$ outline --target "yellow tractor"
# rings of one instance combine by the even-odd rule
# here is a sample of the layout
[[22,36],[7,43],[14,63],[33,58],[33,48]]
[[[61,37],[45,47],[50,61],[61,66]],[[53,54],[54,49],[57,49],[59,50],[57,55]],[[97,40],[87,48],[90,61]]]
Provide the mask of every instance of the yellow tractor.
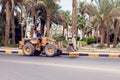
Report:
[[32,18],[26,18],[24,22],[25,22],[26,25],[25,30],[25,37],[20,41],[19,42],[20,45],[19,46],[23,51],[24,55],[29,56],[33,56],[44,55],[49,57],[58,56],[61,54],[62,54],[62,50],[60,48],[62,47],[57,43],[56,42],[56,41],[52,39],[48,38],[47,38],[44,36],[40,37],[42,38],[37,37],[33,37],[33,31],[32,33],[33,29],[32,29],[34,26]]

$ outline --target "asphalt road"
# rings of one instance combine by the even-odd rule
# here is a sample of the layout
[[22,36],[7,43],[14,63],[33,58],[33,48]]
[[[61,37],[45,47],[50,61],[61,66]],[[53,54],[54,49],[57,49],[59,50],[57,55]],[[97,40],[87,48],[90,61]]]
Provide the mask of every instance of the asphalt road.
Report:
[[20,56],[15,54],[11,55],[1,54],[0,52],[0,80],[120,80],[120,58],[112,58],[88,57],[79,57],[75,58],[66,56],[54,57],[53,58],[49,57],[34,57]]

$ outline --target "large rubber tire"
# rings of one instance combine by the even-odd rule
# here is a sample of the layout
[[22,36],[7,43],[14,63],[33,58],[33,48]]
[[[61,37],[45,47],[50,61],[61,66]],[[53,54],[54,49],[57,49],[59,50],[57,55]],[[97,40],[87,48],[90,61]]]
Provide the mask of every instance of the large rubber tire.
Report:
[[57,52],[57,50],[55,46],[51,44],[47,44],[49,45],[46,45],[44,51],[46,55],[46,56],[51,57],[52,57],[56,56]]
[[30,43],[26,43],[23,47],[23,52],[25,56],[33,56],[35,51],[35,47],[31,44]]

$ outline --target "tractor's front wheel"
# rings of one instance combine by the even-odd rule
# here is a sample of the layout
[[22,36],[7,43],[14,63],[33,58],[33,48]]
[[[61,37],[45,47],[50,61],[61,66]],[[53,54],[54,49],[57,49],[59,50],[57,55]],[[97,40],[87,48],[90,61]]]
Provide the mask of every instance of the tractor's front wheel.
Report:
[[30,56],[34,55],[35,49],[34,45],[30,44],[31,43],[26,43],[23,47],[23,51],[24,55],[29,56]]
[[55,46],[51,44],[47,44],[49,45],[46,45],[44,50],[46,55],[46,56],[51,57],[56,56],[57,52],[57,50]]

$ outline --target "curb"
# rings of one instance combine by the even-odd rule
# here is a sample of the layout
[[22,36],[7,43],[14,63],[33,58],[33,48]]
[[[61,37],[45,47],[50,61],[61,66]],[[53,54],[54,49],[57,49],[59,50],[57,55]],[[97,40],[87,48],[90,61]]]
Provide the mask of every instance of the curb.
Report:
[[0,50],[0,52],[2,52],[6,54],[14,54],[23,55],[23,54],[22,50]]
[[[64,52],[60,55],[67,55],[71,57],[76,57],[83,56],[96,57],[106,57],[115,58],[119,58],[120,56],[120,54],[116,53],[105,53],[99,54],[101,53],[88,53],[74,52]],[[13,54],[24,55],[23,51],[21,50],[0,50],[0,52],[7,54],[10,54],[8,55]]]
[[100,54],[101,53],[86,53],[74,52],[70,52],[68,53],[64,53],[61,55],[69,55],[71,57],[86,56],[93,57],[106,57],[115,58],[119,58],[120,56],[120,54],[116,53],[106,53],[108,54],[104,53]]

